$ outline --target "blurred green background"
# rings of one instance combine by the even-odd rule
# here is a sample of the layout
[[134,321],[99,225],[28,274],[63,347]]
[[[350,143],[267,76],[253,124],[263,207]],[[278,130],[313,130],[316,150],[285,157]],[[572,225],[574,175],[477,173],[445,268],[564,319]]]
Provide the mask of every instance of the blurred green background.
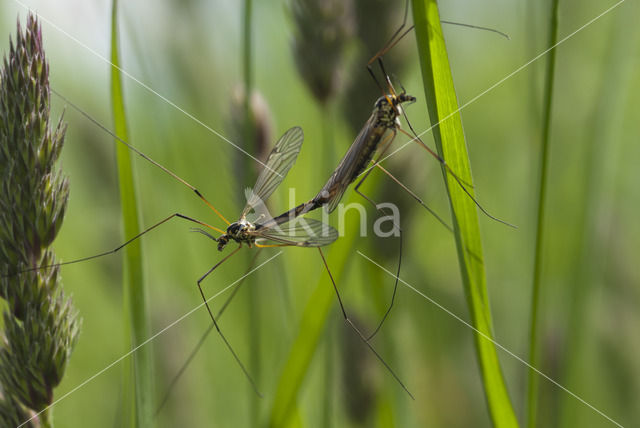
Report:
[[[635,172],[639,157],[637,114],[640,104],[638,4],[628,1],[559,46],[554,98],[542,294],[543,354],[540,370],[621,424],[629,427],[639,422],[640,367],[635,356],[640,349],[639,230],[636,223],[640,199]],[[391,316],[373,343],[417,397],[413,402],[344,325],[336,303],[298,397],[298,426],[490,426],[470,329],[402,284]],[[540,140],[543,57],[462,110],[478,199],[490,212],[519,226],[515,231],[481,216],[488,283],[497,341],[512,353],[526,360]],[[402,21],[404,0],[391,3],[367,2],[355,8],[344,41],[337,91],[322,107],[297,72],[296,57],[320,55],[317,50],[293,50],[298,33],[287,2],[263,1],[253,4],[253,83],[268,107],[272,129],[266,151],[289,126],[302,126],[306,139],[295,167],[270,202],[276,214],[289,208],[288,188],[295,188],[297,204],[314,196],[364,123],[379,92],[366,72],[365,62]],[[158,416],[158,426],[253,426],[268,420],[276,388],[302,315],[317,284],[331,286],[316,250],[285,247],[282,254],[252,275],[223,317],[220,325],[252,372],[265,398],[258,400],[218,337],[211,336],[175,387]],[[256,156],[265,156],[238,137],[232,103],[242,79],[242,2],[128,2],[121,4],[120,19],[123,70]],[[130,78],[123,80],[132,144],[197,187],[227,218],[234,219],[242,209],[246,176],[255,177],[258,164]],[[491,33],[445,25],[444,29],[461,106],[545,50],[549,8],[544,2],[456,1],[440,5],[443,19],[493,27],[510,34],[509,42]],[[105,251],[122,243],[112,138],[67,106],[64,117],[69,127],[61,165],[71,180],[71,197],[63,231],[55,244],[58,257],[69,260]],[[98,56],[109,57],[110,2],[28,2],[27,6],[51,22],[42,22],[52,87],[110,128],[109,65]],[[65,290],[71,293],[84,321],[81,336],[57,396],[61,396],[124,354],[120,255],[63,268]],[[401,208],[405,242],[401,278],[463,319],[468,317],[452,235],[386,177],[376,171],[362,188],[377,201],[392,201]],[[174,221],[143,238],[153,332],[157,332],[202,302],[194,282],[221,258],[211,240],[189,232],[190,225]],[[375,212],[368,207],[367,237],[339,240],[327,250],[329,266],[344,270],[338,285],[348,309],[365,331],[374,328],[393,287],[392,278],[356,253],[357,249],[392,271],[397,260],[397,241],[372,237]],[[57,426],[120,426],[122,367],[117,364],[56,405],[53,415]],[[138,157],[135,161],[144,226],[177,212],[223,227],[218,218],[185,187]],[[439,164],[417,145],[410,145],[384,164],[438,213],[449,216]],[[207,327],[208,315],[201,309],[154,340],[157,401]],[[541,379],[540,426],[611,426],[610,422],[551,383]],[[406,110],[418,133],[428,127],[413,32],[386,56],[387,69],[418,101]],[[561,2],[560,39],[575,31],[615,2]],[[527,367],[504,351],[499,352],[509,391],[521,421],[524,407]],[[245,273],[254,250],[244,250],[204,283],[210,296]],[[18,15],[23,22],[27,10],[12,1],[2,2],[0,40],[5,52]],[[378,31],[379,45],[367,44],[366,31]],[[343,202],[365,202],[350,189]],[[277,248],[261,252],[259,263],[278,253]],[[66,107],[58,98],[52,97],[56,116]],[[398,137],[394,148],[408,140]],[[213,301],[218,308],[226,295]]]

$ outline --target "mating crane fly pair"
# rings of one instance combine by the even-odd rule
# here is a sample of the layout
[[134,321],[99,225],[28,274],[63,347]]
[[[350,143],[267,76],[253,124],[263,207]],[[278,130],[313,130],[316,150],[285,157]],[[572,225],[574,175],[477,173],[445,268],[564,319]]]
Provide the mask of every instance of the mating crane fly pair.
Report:
[[[316,220],[291,216],[281,215],[274,219],[268,217],[263,213],[255,223],[250,221],[246,218],[252,211],[257,212],[258,210],[281,183],[296,160],[301,148],[303,140],[303,130],[299,127],[293,127],[283,134],[269,155],[263,169],[247,199],[247,203],[238,221],[229,224],[227,230],[217,239],[212,237],[218,244],[218,250],[222,251],[230,241],[236,241],[240,246],[245,242],[250,248],[254,243],[257,247],[284,246],[319,247],[327,245],[335,241],[338,237],[337,231],[332,227]],[[260,244],[261,240],[273,242],[273,244]]]
[[[413,135],[401,128],[400,115],[406,116],[400,105],[415,102],[416,98],[403,91],[397,94],[383,66],[382,56],[400,40],[411,28],[401,34],[402,26],[394,35],[388,44],[369,61],[367,68],[383,94],[375,103],[371,115],[328,180],[315,197],[275,217],[266,214],[258,215],[269,197],[283,180],[297,159],[303,140],[302,128],[294,127],[285,132],[278,141],[268,157],[251,193],[247,195],[247,203],[237,221],[231,223],[193,186],[125,141],[56,91],[52,89],[62,100],[129,149],[165,172],[190,189],[217,214],[228,227],[224,230],[180,213],[173,214],[144,230],[114,249],[103,253],[46,267],[60,266],[84,261],[112,254],[154,229],[176,217],[195,223],[202,227],[194,230],[217,242],[217,249],[221,251],[229,244],[235,242],[239,246],[217,263],[197,281],[199,291],[216,330],[258,395],[258,390],[252,378],[219,327],[206,299],[201,283],[205,278],[242,248],[244,243],[249,247],[317,247],[334,288],[345,321],[357,334],[404,390],[413,397],[405,385],[370,343],[369,339],[376,334],[389,314],[396,295],[402,255],[402,236],[400,232],[400,246],[398,268],[392,297],[386,312],[374,332],[368,338],[353,324],[347,314],[337,287],[321,249],[338,239],[338,233],[334,228],[319,221],[301,216],[323,206],[329,212],[334,211],[349,185],[361,177],[354,190],[377,208],[377,204],[358,189],[375,167],[381,170],[399,185],[450,230],[450,226],[436,214],[417,196],[389,172],[379,164],[398,132],[404,133],[426,150],[442,164],[483,213],[495,220],[502,221],[488,214],[465,187],[465,183],[455,174],[444,160],[421,140],[407,121]],[[377,60],[386,83],[385,89],[373,74],[372,65]],[[252,212],[256,213],[257,218],[253,220],[248,219]],[[220,234],[216,237],[206,230],[212,230]],[[376,151],[380,155],[373,161]],[[401,232],[400,225],[393,225]]]
[[[348,316],[339,292],[320,247],[330,244],[338,238],[338,233],[334,228],[319,221],[300,216],[325,205],[330,213],[336,208],[348,186],[362,173],[370,162],[381,140],[388,130],[394,131],[399,127],[400,103],[415,101],[414,97],[404,94],[387,94],[376,101],[372,115],[327,182],[313,199],[275,217],[264,214],[258,216],[257,220],[252,221],[247,217],[253,212],[258,213],[263,207],[265,202],[283,180],[297,159],[303,140],[302,128],[294,127],[285,132],[275,145],[268,157],[251,192],[247,196],[247,204],[236,222],[230,223],[202,194],[199,190],[122,139],[59,93],[52,91],[69,105],[121,143],[189,188],[204,202],[208,205],[227,226],[225,230],[180,213],[175,213],[152,225],[113,250],[84,258],[58,264],[63,265],[81,262],[114,253],[175,217],[203,226],[194,230],[217,242],[218,250],[222,251],[232,241],[239,245],[197,280],[197,285],[214,327],[255,390],[259,394],[254,381],[229,342],[222,332],[204,294],[201,284],[204,279],[241,249],[243,245],[260,248],[292,246],[305,247],[317,247],[334,288],[345,321],[373,353],[405,391],[413,397],[402,381],[368,341],[377,332],[391,307],[392,303],[374,333],[367,337],[356,327]],[[212,235],[207,229],[220,233],[218,237]]]

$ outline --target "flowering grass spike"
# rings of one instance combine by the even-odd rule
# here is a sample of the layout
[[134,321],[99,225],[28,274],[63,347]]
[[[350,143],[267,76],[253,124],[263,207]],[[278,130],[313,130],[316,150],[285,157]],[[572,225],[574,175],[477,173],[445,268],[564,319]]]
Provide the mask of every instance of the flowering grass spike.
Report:
[[50,103],[49,70],[43,47],[40,25],[35,17],[29,13],[25,30],[18,24],[15,44],[11,40],[9,56],[5,56],[0,77],[0,295],[8,304],[3,314],[4,327],[0,357],[0,426],[19,425],[39,412],[26,426],[52,426],[51,413],[45,410],[53,401],[53,390],[60,383],[79,332],[79,320],[70,300],[63,294],[58,267],[39,268],[56,264],[56,259],[50,247],[61,227],[69,193],[68,180],[53,167],[62,149],[66,128],[61,119],[54,128],[50,122]]

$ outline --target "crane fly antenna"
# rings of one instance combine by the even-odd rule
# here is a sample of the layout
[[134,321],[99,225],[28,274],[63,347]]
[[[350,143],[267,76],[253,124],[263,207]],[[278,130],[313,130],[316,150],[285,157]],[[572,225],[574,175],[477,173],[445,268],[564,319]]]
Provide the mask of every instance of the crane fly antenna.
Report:
[[85,111],[58,92],[51,87],[51,92],[60,98],[64,102],[69,105],[83,116],[119,142],[138,155],[155,166],[159,168],[190,189],[211,209],[229,226],[230,222],[204,197],[197,188],[190,184],[185,180],[167,168],[151,158],[118,136],[104,125]]

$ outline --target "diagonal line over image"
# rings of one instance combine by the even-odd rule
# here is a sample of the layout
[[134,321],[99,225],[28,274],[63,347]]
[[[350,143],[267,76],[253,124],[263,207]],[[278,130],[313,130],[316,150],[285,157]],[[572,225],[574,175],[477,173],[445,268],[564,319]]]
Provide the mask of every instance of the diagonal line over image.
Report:
[[357,251],[358,254],[373,264],[428,301],[473,331],[484,339],[486,339],[518,361],[573,397],[615,425],[622,428],[623,426],[588,402],[553,379],[533,366],[513,352],[479,330],[456,314],[411,285],[410,284],[358,250]]
[[[620,0],[619,1],[599,14],[577,29],[556,43],[517,68],[513,71],[465,103],[456,110],[451,113],[435,124],[429,127],[377,162],[378,165],[393,156],[434,128],[444,121],[455,115],[465,108],[508,80],[551,51],[606,15],[626,1]],[[363,171],[359,176],[363,175],[376,166],[374,164]]]
[[42,410],[20,424],[17,428],[21,427],[40,415],[71,395],[120,362],[134,353],[140,348],[148,344],[191,315],[211,301],[221,295],[228,290],[253,273],[258,270],[283,253],[280,251],[224,288],[177,319],[120,357],[64,394]]
[[[184,109],[137,78],[120,67],[116,65],[93,49],[36,11],[32,11],[39,19],[45,22],[58,31],[98,58],[115,68],[123,74],[146,90],[158,97],[163,101],[183,114],[236,149],[260,164],[264,167],[269,168],[261,161],[246,151],[238,145]],[[18,0],[12,0],[25,9],[30,10],[29,6]]]

